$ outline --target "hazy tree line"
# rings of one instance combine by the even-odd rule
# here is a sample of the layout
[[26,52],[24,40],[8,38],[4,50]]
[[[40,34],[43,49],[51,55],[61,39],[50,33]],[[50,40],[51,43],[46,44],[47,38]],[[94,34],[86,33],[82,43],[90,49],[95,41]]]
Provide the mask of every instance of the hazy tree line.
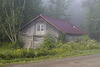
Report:
[[90,37],[95,39],[99,41],[100,41],[100,0],[84,0],[83,2],[83,6],[86,8],[87,12],[84,26],[86,32]]
[[12,42],[17,41],[18,32],[21,27],[26,23],[42,12],[41,4],[41,0],[0,0],[0,41],[10,40]]
[[[42,14],[53,17],[53,18],[64,19],[68,19],[70,18],[66,11],[73,0],[49,0],[48,4],[49,4],[48,6],[44,6],[41,4],[43,4],[42,0],[0,0],[0,41],[9,41],[13,42],[17,41],[18,37],[18,32],[19,30],[24,24],[28,22],[35,17],[40,14]],[[100,31],[100,12],[99,14],[100,10],[100,1],[98,0],[83,0],[83,5],[87,10],[86,19],[85,23],[86,22],[84,26],[86,33],[88,33],[88,35],[92,38],[97,39],[95,40],[100,40],[100,35],[99,37]]]
[[48,16],[50,16],[54,18],[61,19],[65,19],[69,20],[70,16],[67,12],[68,8],[70,5],[72,1],[75,1],[73,0],[50,0],[48,1],[49,5],[45,7],[44,11],[44,15],[45,14]]
[[[50,5],[48,7],[42,6],[43,2],[42,4],[42,0],[0,0],[0,41],[7,41],[16,42],[18,38],[18,32],[19,30],[23,25],[31,20],[38,15],[42,13],[43,14],[54,17],[54,18],[65,19],[63,18],[67,19],[64,17],[67,17],[65,10],[67,10],[69,3],[70,3],[69,0],[68,1],[64,0],[51,0],[49,1]],[[67,2],[67,6],[66,4]]]

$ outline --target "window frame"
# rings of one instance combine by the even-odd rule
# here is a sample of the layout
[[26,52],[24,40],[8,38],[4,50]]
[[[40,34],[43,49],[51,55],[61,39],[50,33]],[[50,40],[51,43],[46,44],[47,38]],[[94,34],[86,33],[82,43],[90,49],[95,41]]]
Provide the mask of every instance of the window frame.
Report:
[[46,30],[46,25],[41,23],[38,23],[36,26],[36,31],[40,32],[39,31],[41,32]]

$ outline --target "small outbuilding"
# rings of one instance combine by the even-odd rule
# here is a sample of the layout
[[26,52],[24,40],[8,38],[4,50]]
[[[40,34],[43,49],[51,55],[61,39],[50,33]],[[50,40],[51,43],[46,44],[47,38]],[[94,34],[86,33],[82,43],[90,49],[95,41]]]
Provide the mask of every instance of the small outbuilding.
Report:
[[81,36],[85,33],[73,24],[66,20],[55,19],[50,17],[46,16],[40,14],[40,15],[35,18],[22,27],[19,32],[19,36],[22,40],[24,43],[24,47],[27,48],[35,48],[41,45],[39,44],[42,43],[44,41],[45,37],[48,33],[51,35],[54,40],[55,41],[56,41],[58,36],[62,33],[66,33],[66,42],[71,41],[73,41],[81,38]]

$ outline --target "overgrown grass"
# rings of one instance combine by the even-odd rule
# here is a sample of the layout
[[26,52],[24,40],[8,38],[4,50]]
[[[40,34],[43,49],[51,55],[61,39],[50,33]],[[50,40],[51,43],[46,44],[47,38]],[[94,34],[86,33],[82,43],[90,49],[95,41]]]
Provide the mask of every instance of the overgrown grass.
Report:
[[44,61],[53,60],[61,59],[66,58],[74,57],[78,56],[82,56],[94,54],[100,53],[100,49],[94,49],[92,50],[81,50],[75,51],[68,53],[67,52],[53,55],[49,55],[37,57],[31,58],[21,58],[17,59],[16,57],[16,59],[6,60],[1,59],[0,62],[0,66],[7,65],[10,63],[11,64],[18,64],[22,63],[20,64],[29,63],[35,63]]
[[12,48],[7,48],[7,46],[5,47],[1,47],[0,50],[0,65],[2,65],[12,63],[19,63],[34,62],[40,62],[48,59],[50,60],[54,59],[58,59],[68,57],[82,56],[87,55],[93,54],[100,53],[100,43],[95,41],[96,40],[93,40],[86,38],[80,41],[70,42],[64,43],[60,42],[54,43],[51,38],[46,38],[48,39],[45,39],[43,43],[40,45],[42,46],[36,49],[28,49],[28,50],[23,48],[19,49],[20,48],[16,49]]

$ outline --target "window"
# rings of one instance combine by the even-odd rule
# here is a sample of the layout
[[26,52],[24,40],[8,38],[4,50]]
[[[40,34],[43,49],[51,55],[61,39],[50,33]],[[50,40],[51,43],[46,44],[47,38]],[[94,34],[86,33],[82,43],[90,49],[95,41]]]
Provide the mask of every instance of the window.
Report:
[[43,24],[37,24],[37,31],[45,31],[45,25]]
[[37,31],[40,31],[40,24],[38,24],[37,27]]

